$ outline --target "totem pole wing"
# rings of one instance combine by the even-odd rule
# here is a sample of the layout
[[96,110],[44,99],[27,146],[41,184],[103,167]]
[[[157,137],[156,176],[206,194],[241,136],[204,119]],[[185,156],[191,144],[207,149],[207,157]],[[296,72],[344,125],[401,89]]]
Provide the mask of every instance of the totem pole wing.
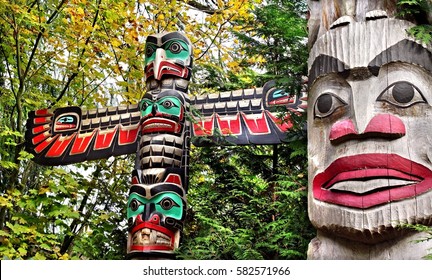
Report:
[[271,81],[265,84],[263,88],[245,89],[206,95],[196,96],[191,100],[192,110],[195,114],[192,129],[192,136],[194,136],[194,144],[198,146],[206,145],[210,140],[214,143],[224,145],[234,144],[235,145],[245,145],[256,144],[260,145],[271,144],[279,144],[284,142],[286,132],[293,126],[289,115],[278,112],[276,108],[283,106],[296,113],[300,114],[305,111],[307,99],[306,94],[300,97],[292,96],[283,90],[275,87],[275,83]]
[[26,147],[28,151],[35,155],[34,161],[42,165],[63,165],[81,162],[88,160],[101,159],[119,155],[135,153],[137,149],[137,139],[139,134],[140,122],[140,113],[138,105],[130,105],[126,106],[112,107],[87,110],[82,109],[79,107],[67,107],[55,109],[46,109],[33,111],[29,113],[27,124],[27,130],[25,135]]

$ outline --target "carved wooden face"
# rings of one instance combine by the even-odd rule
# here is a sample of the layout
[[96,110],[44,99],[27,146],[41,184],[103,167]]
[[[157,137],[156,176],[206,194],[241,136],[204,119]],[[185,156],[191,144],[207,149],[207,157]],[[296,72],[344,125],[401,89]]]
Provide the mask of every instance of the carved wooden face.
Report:
[[134,185],[131,189],[128,201],[127,213],[129,228],[128,253],[140,253],[149,252],[170,253],[179,246],[180,231],[182,230],[185,217],[186,202],[184,195],[184,191],[179,184],[172,182],[165,182],[163,183],[148,185]]
[[368,239],[362,241],[375,242],[368,237],[376,234],[385,239],[386,233],[392,236],[392,228],[402,223],[430,223],[432,215],[432,55],[430,47],[420,45],[407,37],[406,29],[411,25],[406,21],[381,19],[370,22],[356,23],[330,31],[318,40],[311,52],[309,63],[309,80],[310,84],[308,116],[309,186],[309,215],[312,222],[318,229],[326,230],[351,239]]
[[155,94],[147,93],[141,101],[140,103],[140,107],[142,118],[142,134],[164,133],[177,134],[181,134],[183,131],[185,120],[185,112],[190,101],[181,92],[174,90],[166,90]]
[[178,32],[173,32],[169,33],[164,33],[148,36],[146,43],[146,53],[145,62],[146,82],[150,79],[160,80],[167,77],[177,77],[189,80],[191,75],[192,59],[192,47],[190,42],[185,36]]

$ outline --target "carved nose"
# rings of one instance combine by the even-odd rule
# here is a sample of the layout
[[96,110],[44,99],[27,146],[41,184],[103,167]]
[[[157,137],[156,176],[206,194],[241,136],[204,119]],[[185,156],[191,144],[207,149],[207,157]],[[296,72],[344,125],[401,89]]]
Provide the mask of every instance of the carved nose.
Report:
[[164,51],[162,48],[157,48],[156,51],[154,63],[154,78],[157,80],[161,80],[162,72],[162,62],[165,61],[166,57],[165,49]]
[[155,214],[154,215],[153,214],[149,220],[150,223],[158,225],[160,224],[160,219],[159,215]]
[[158,109],[157,105],[155,104],[153,104],[152,109],[152,115],[155,116],[156,116]]
[[383,138],[396,139],[402,137],[406,134],[405,126],[401,119],[393,115],[389,114],[378,114],[371,119],[367,125],[363,133],[358,133],[358,132],[352,120],[348,119],[339,121],[332,125],[329,138],[332,144],[337,144],[344,141],[356,139],[373,138]]

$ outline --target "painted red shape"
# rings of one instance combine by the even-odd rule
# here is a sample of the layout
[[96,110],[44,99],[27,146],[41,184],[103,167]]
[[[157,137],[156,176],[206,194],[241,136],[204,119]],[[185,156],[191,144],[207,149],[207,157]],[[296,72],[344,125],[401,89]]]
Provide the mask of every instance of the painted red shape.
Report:
[[51,118],[49,117],[38,117],[34,118],[34,124],[45,124],[50,122],[51,120]]
[[73,134],[69,136],[61,136],[57,138],[46,154],[46,157],[58,157],[62,156],[76,135],[76,133]]
[[213,135],[214,125],[214,115],[210,118],[202,120],[198,119],[197,121],[198,122],[193,124],[194,135],[197,136],[209,136]]
[[47,124],[46,126],[42,125],[40,126],[35,127],[32,129],[32,133],[35,134],[37,134],[45,131],[49,129],[49,127]]
[[52,113],[49,109],[39,109],[41,110],[36,110],[35,112],[35,116],[43,116],[50,115],[51,117]]
[[117,132],[117,127],[111,130],[113,131],[101,133],[101,131],[98,131],[95,141],[94,148],[96,150],[104,149],[112,147],[113,141],[114,138]]
[[73,155],[85,153],[88,149],[91,142],[95,134],[95,131],[91,132],[93,133],[89,133],[84,135],[78,135],[73,143],[72,150],[71,148],[70,154]]
[[37,146],[34,148],[35,152],[39,154],[40,153],[47,147],[51,144],[51,142],[55,140],[55,139],[59,137],[59,135],[57,135],[53,137],[50,137],[46,139]]
[[241,113],[247,127],[250,132],[250,134],[270,134],[271,132],[269,125],[265,116],[264,112],[263,111],[259,117],[255,116],[249,116],[243,113]]
[[358,133],[351,119],[346,119],[337,122],[333,124],[330,131],[330,135],[329,137],[331,141],[337,140],[350,135],[358,135]]
[[402,136],[406,134],[405,126],[401,119],[393,115],[389,114],[378,114],[372,118],[365,129],[364,133],[380,133],[387,134],[398,135]]
[[138,134],[139,129],[139,125],[135,126],[137,127],[129,128],[125,128],[122,126],[120,126],[119,135],[119,140],[118,138],[119,145],[122,145],[131,144],[135,142],[136,142]]
[[133,176],[131,181],[132,185],[139,184],[139,181],[137,176]]
[[170,183],[176,184],[180,186],[182,186],[181,178],[180,175],[176,174],[169,174],[166,179],[165,182]]
[[280,131],[285,132],[292,128],[293,126],[291,119],[289,115],[286,116],[284,120],[278,118],[268,111],[266,111],[267,117],[268,115],[273,122],[280,130]]
[[235,119],[229,118],[230,119],[225,119],[219,115],[218,114],[216,118],[218,126],[223,135],[239,135],[242,133],[241,128],[241,122],[240,115],[238,112]]
[[44,133],[40,134],[32,138],[32,144],[35,145],[48,138],[51,135],[48,133]]
[[[420,164],[395,154],[378,154],[363,154],[339,158],[332,163],[321,173],[317,174],[313,180],[313,195],[315,199],[328,203],[350,207],[364,209],[388,203],[389,202],[407,199],[426,192],[432,190],[432,170]],[[398,186],[390,187],[385,190],[380,190],[380,186],[377,186],[374,192],[373,185],[371,190],[362,194],[339,190],[337,191],[332,191],[331,186],[339,182],[348,181],[357,181],[361,178],[364,181],[369,181],[372,185],[375,179],[390,179],[411,180],[410,184],[403,186]]]

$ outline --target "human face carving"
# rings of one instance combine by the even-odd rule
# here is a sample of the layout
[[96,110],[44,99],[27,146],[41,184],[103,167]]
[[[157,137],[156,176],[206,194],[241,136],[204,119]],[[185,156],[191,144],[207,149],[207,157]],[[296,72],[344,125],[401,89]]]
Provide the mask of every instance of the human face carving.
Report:
[[[430,223],[432,215],[432,102],[432,75],[427,65],[417,64],[419,60],[414,54],[411,62],[409,55],[391,62],[385,54],[386,59],[378,58],[387,50],[378,48],[374,56],[356,59],[364,63],[357,65],[351,65],[341,57],[325,58],[329,61],[334,60],[338,66],[324,73],[320,73],[312,83],[309,94],[311,107],[308,112],[309,154],[309,215],[312,222],[318,229],[329,231],[351,239],[360,239],[379,233],[381,238],[362,240],[366,242],[374,242],[392,235],[394,226],[403,223]],[[430,49],[422,48],[420,55],[430,56]],[[396,41],[390,48],[398,45]],[[359,58],[364,54],[358,53]],[[313,66],[310,73],[314,72]]]
[[132,186],[128,201],[127,216],[128,218],[129,230],[128,253],[157,252],[170,254],[178,247],[180,232],[182,230],[185,217],[185,212],[186,204],[183,190],[180,185],[167,182],[147,186],[139,184]]
[[142,117],[142,134],[161,133],[165,133],[178,134],[182,133],[185,121],[185,111],[188,109],[185,107],[189,105],[188,101],[183,94],[175,90],[166,90],[156,94],[146,94],[139,104]]

